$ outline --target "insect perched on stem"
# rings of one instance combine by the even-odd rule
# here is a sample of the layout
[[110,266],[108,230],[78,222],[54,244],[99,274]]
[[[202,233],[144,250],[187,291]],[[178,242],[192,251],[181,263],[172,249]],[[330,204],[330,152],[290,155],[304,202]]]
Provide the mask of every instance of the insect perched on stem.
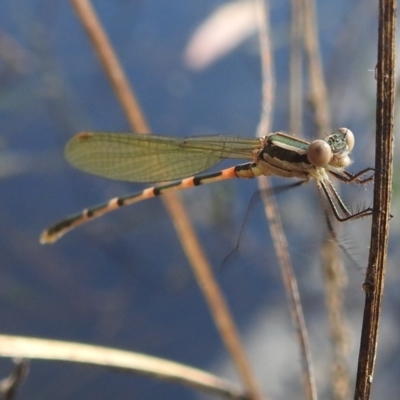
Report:
[[[344,221],[369,215],[373,212],[369,208],[353,214],[346,207],[329,178],[329,174],[346,183],[352,182],[360,184],[372,181],[373,175],[363,180],[362,175],[373,169],[367,168],[354,175],[344,170],[352,163],[349,155],[354,146],[354,135],[349,129],[339,128],[323,140],[305,141],[280,132],[270,134],[262,138],[248,138],[225,136],[205,136],[185,138],[118,133],[94,132],[82,132],[71,139],[65,149],[66,158],[74,166],[86,172],[112,179],[136,182],[177,181],[148,188],[140,192],[112,199],[106,203],[84,210],[80,213],[59,221],[43,232],[40,238],[41,243],[53,243],[70,230],[90,220],[103,215],[118,208],[160,195],[169,191],[184,189],[208,183],[234,178],[252,178],[264,175],[272,175],[288,178],[299,178],[306,182],[314,178],[320,192],[325,198],[337,220]],[[251,162],[234,166],[217,172],[201,175],[197,174],[218,164],[222,159],[249,159]]]

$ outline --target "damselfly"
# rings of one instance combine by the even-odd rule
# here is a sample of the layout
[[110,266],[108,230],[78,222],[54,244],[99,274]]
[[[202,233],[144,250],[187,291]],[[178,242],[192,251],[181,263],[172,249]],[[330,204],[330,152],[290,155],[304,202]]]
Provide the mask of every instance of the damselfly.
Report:
[[[177,181],[148,188],[140,192],[112,199],[106,203],[84,210],[80,213],[56,223],[43,232],[40,238],[41,243],[53,243],[70,230],[90,220],[121,207],[160,195],[169,191],[184,189],[208,183],[234,178],[252,178],[264,175],[272,175],[289,178],[300,178],[305,183],[314,177],[320,192],[325,198],[337,220],[344,221],[365,216],[371,214],[371,209],[365,209],[352,215],[338,194],[329,178],[329,174],[344,182],[364,183],[373,180],[373,175],[363,180],[362,175],[373,169],[369,168],[353,175],[343,169],[352,164],[349,155],[354,146],[354,135],[349,129],[339,128],[323,140],[308,142],[280,132],[270,134],[262,138],[248,138],[224,136],[208,136],[184,138],[161,136],[99,132],[82,132],[70,140],[65,149],[65,156],[71,164],[81,170],[111,179],[138,182]],[[251,159],[248,163],[238,165],[213,173],[201,175],[197,174],[218,164],[222,159]]]

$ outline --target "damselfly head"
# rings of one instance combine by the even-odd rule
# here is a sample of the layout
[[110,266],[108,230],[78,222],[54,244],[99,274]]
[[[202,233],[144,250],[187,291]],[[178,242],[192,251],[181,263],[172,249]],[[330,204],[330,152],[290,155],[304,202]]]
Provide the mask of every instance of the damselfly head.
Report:
[[349,154],[354,147],[355,141],[352,131],[346,128],[339,128],[330,135],[324,140],[316,140],[310,143],[307,149],[307,157],[311,164],[317,167],[326,167],[328,164],[337,168],[344,168],[351,164],[351,160]]
[[329,164],[333,166],[338,168],[342,168],[346,167],[351,164],[351,160],[349,154],[354,147],[355,141],[354,135],[350,129],[344,128],[339,128],[330,135],[325,139],[329,145],[333,152],[333,156]]
[[330,146],[334,155],[345,152],[350,153],[354,147],[355,141],[354,135],[350,129],[344,128],[339,128],[330,135],[325,139]]

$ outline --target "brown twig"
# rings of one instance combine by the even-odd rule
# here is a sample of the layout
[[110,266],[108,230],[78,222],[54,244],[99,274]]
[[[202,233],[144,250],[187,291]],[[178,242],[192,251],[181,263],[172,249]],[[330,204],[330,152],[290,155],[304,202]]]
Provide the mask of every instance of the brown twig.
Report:
[[[164,202],[171,216],[184,251],[190,262],[209,307],[218,330],[252,399],[262,399],[261,394],[244,352],[238,333],[222,293],[213,275],[211,267],[200,245],[186,212],[177,195],[172,193],[164,196]],[[150,129],[139,107],[129,83],[89,0],[70,0],[88,34],[111,83],[134,131],[141,133],[150,133]]]
[[90,1],[86,0],[71,0],[71,3],[74,8],[92,43],[98,57],[106,73],[118,99],[125,113],[133,131],[144,134],[151,131],[144,117],[132,88],[128,81],[122,68],[117,58],[110,42],[99,21]]
[[[268,220],[272,238],[280,266],[293,324],[296,330],[301,354],[303,379],[306,396],[308,400],[317,399],[317,393],[309,343],[297,283],[290,260],[286,238],[284,234],[277,206],[274,198],[270,181],[267,177],[261,177],[258,180],[264,204],[265,212]],[[271,45],[270,46],[269,23],[269,16],[265,0],[258,0],[256,4],[258,8],[259,24],[260,49],[262,64],[262,94],[263,100],[261,118],[257,132],[257,136],[266,136],[270,130],[272,117],[272,109],[274,97],[274,80]]]
[[377,346],[378,334],[386,268],[392,186],[393,162],[393,156],[395,89],[395,49],[396,27],[396,0],[379,0],[378,61],[376,68],[377,86],[376,127],[376,158],[373,214],[369,260],[366,277],[363,287],[366,294],[356,384],[354,400],[366,400],[370,398],[371,385],[373,380]]

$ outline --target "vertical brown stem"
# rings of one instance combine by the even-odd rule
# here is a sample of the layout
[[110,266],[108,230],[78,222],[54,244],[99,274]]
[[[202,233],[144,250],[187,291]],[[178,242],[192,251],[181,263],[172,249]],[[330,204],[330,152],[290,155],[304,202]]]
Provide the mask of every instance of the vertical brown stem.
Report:
[[395,91],[395,70],[396,7],[397,2],[393,0],[379,0],[378,61],[376,68],[377,86],[376,127],[376,168],[374,194],[374,211],[372,224],[371,241],[368,267],[365,281],[363,287],[365,291],[365,304],[361,337],[357,376],[354,400],[369,400],[374,371],[378,338],[378,334],[386,268],[387,253],[389,230],[391,194],[392,192],[394,121]]

